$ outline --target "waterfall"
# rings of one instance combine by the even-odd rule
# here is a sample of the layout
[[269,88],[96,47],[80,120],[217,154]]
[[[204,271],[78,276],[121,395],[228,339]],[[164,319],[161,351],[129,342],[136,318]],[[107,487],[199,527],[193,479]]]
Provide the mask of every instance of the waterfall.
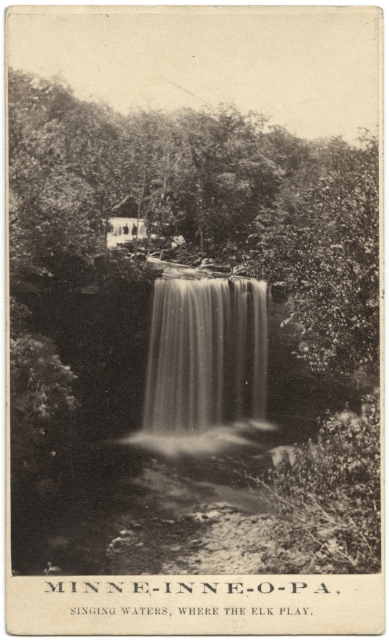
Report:
[[243,418],[265,419],[267,360],[267,332],[266,283],[250,279],[229,280],[220,278],[188,279],[158,279],[154,285],[153,303],[143,426],[143,433],[157,436],[186,435],[204,432],[227,421]]
[[[132,240],[132,231],[133,225],[138,226],[138,222],[137,218],[129,218],[113,217],[109,219],[110,230],[107,234],[107,246],[111,248]],[[147,237],[146,227],[144,218],[139,220],[138,238],[141,239]],[[124,232],[127,225],[127,233]]]
[[253,384],[253,417],[258,418],[265,419],[266,405],[267,358],[268,343],[267,338],[268,333],[267,328],[267,290],[266,283],[252,280],[251,284],[253,295],[254,325],[254,361]]
[[[118,236],[122,235],[122,224],[116,222],[112,224],[112,235],[114,236]],[[123,225],[124,227],[124,224]]]

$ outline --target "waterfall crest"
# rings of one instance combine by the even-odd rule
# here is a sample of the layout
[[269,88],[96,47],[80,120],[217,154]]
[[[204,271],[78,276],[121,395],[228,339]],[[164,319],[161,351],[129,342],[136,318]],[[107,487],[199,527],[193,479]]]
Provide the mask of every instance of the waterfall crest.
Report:
[[176,436],[202,433],[227,421],[246,417],[262,419],[266,416],[267,334],[266,283],[250,279],[174,279],[158,279],[154,286],[152,317],[143,425],[143,432],[149,435],[162,436]]

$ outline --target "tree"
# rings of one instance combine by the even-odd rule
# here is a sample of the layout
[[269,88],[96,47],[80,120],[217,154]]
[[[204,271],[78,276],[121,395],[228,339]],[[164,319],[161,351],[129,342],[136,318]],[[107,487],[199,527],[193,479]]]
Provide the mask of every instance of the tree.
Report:
[[216,112],[205,110],[198,112],[186,110],[177,114],[177,122],[180,150],[180,160],[176,167],[172,180],[176,210],[180,212],[179,228],[185,237],[189,236],[193,240],[197,239],[202,246],[202,237],[212,245],[220,246],[236,239],[237,235],[247,233],[247,228],[257,215],[259,203],[267,203],[272,201],[279,186],[280,175],[276,166],[263,152],[264,136],[263,132],[264,117],[251,113],[243,117],[234,106],[221,106]]
[[305,327],[300,356],[308,360],[313,370],[323,372],[331,370],[350,376],[360,367],[377,370],[378,364],[379,325],[378,306],[379,276],[378,251],[378,205],[379,201],[378,178],[378,144],[376,138],[365,136],[359,148],[352,147],[338,138],[311,146],[309,158],[290,179],[286,180],[273,207],[263,208],[257,219],[257,227],[261,240],[262,254],[252,264],[253,273],[260,274],[272,283],[280,282],[293,294],[294,304],[293,318],[298,318]]
[[106,108],[83,103],[74,98],[69,88],[22,73],[11,71],[9,77],[9,154],[11,278],[13,285],[33,274],[49,272],[57,276],[61,271],[65,257],[73,256],[86,263],[92,263],[95,256],[105,250],[105,219],[109,216],[110,204],[120,192],[120,175],[117,162],[112,159],[120,156],[119,129],[114,117]]

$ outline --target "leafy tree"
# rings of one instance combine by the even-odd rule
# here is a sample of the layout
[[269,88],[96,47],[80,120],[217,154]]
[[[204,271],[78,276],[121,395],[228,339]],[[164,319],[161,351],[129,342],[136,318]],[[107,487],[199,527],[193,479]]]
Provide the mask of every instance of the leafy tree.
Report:
[[11,71],[9,77],[9,132],[10,236],[11,275],[13,284],[33,274],[40,274],[49,271],[59,275],[65,257],[74,256],[87,263],[93,262],[94,257],[105,249],[105,221],[109,215],[110,203],[120,191],[117,164],[111,160],[121,150],[118,141],[118,126],[113,115],[105,108],[82,103],[74,98],[68,87],[38,79],[30,75]]
[[293,176],[285,181],[272,207],[263,207],[256,223],[261,254],[251,261],[252,274],[262,274],[270,283],[281,282],[286,289],[292,293],[294,302],[291,319],[299,319],[305,327],[300,356],[308,360],[314,371],[323,372],[331,370],[351,376],[359,366],[372,371],[378,366],[379,319],[378,312],[379,271],[378,256],[378,144],[376,139],[367,136],[360,148],[352,147],[339,139],[317,145],[312,145],[308,162],[304,162]]
[[264,119],[256,114],[249,114],[244,117],[233,107],[221,107],[215,114],[208,111],[194,112],[189,110],[179,114],[178,119],[182,151],[180,161],[173,181],[176,206],[182,213],[180,226],[184,236],[192,232],[192,239],[207,239],[213,244],[218,245],[235,240],[237,235],[245,232],[257,213],[260,202],[270,203],[278,189],[280,177],[277,167],[262,151]]

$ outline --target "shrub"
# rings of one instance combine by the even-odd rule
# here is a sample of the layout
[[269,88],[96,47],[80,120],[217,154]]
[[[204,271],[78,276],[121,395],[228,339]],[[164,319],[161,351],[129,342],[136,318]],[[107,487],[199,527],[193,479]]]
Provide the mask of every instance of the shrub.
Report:
[[75,401],[71,389],[71,384],[75,377],[68,366],[63,365],[55,351],[55,346],[51,340],[42,336],[34,336],[26,333],[11,339],[10,375],[11,379],[11,436],[12,474],[14,479],[37,483],[42,480],[50,479],[53,462],[65,439],[65,429],[71,414],[75,407]]
[[347,411],[334,416],[329,415],[320,430],[317,444],[309,442],[297,447],[292,465],[286,455],[277,470],[270,472],[267,478],[257,479],[257,485],[268,485],[282,519],[273,531],[279,542],[277,555],[267,558],[269,572],[304,573],[374,573],[380,571],[380,436],[378,400],[373,396],[366,396],[363,400],[361,417]]
[[31,313],[27,306],[22,303],[12,296],[10,296],[10,318],[13,320],[10,323],[10,334],[11,338],[15,338],[21,333],[26,331],[27,325],[27,320]]

